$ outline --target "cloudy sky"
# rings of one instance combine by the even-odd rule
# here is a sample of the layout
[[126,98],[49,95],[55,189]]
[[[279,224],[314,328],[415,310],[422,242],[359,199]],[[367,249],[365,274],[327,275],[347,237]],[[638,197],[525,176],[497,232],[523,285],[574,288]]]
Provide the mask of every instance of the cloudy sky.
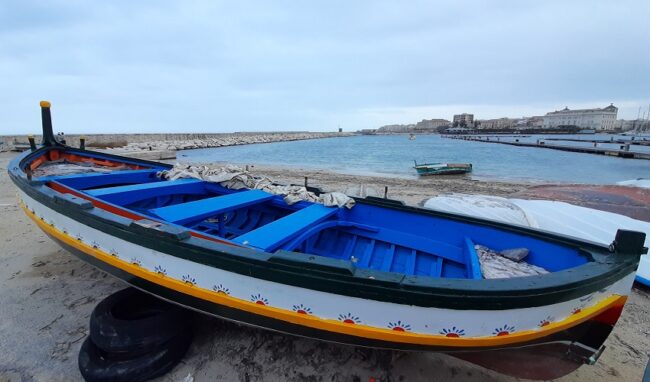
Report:
[[372,128],[391,123],[413,123],[425,118],[451,118],[455,112],[473,112],[477,118],[513,117],[540,114],[567,106],[571,108],[619,106],[619,118],[635,119],[640,105],[646,111],[650,102],[650,1],[425,1],[419,2],[381,1],[276,2],[158,1],[51,1],[9,0],[0,2],[0,135],[40,131],[38,100],[52,100],[55,129],[71,133],[132,132],[217,132],[279,130],[320,130]]

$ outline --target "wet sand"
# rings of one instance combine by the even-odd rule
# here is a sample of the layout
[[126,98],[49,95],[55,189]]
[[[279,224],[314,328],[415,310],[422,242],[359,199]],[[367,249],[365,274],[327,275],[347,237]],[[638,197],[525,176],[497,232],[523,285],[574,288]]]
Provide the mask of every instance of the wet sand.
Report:
[[[87,333],[90,312],[101,299],[126,286],[122,282],[86,264],[61,249],[36,228],[16,204],[15,189],[7,174],[7,162],[16,153],[0,153],[0,312],[0,381],[73,381],[81,379],[77,366],[78,351]],[[197,381],[367,381],[372,377],[380,381],[511,381],[516,380],[442,354],[388,351],[359,348],[327,343],[245,327],[203,315],[197,315],[195,340],[183,362],[158,381],[183,381],[188,375]],[[330,191],[347,189],[352,185],[364,184],[382,191],[388,185],[388,196],[417,206],[427,198],[445,192],[483,193],[504,196],[527,189],[529,184],[474,181],[463,177],[446,179],[430,178],[422,180],[336,174],[321,171],[255,166],[255,172],[266,175],[279,182],[302,184],[306,175],[310,184]],[[564,382],[636,381],[641,379],[650,347],[650,292],[634,288],[622,317],[607,341],[607,348],[596,365],[582,367],[576,372],[559,380]]]

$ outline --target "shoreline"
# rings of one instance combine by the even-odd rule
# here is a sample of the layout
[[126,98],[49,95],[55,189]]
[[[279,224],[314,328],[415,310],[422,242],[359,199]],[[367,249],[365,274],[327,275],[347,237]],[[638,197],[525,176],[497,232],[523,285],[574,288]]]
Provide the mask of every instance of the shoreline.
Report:
[[446,184],[449,182],[478,182],[494,184],[515,185],[526,187],[545,185],[569,185],[578,184],[591,185],[595,183],[589,183],[554,181],[539,179],[505,178],[485,176],[479,176],[471,174],[457,175],[431,176],[418,176],[415,172],[407,174],[402,174],[383,172],[377,172],[348,168],[326,169],[321,167],[304,165],[298,166],[274,163],[266,163],[222,161],[194,161],[191,157],[183,155],[177,155],[176,158],[166,158],[162,161],[170,164],[179,163],[201,165],[235,165],[244,168],[247,166],[258,169],[280,170],[293,173],[297,176],[303,173],[307,173],[326,174],[332,177],[339,177],[341,176],[393,180],[402,180],[437,184],[442,183]]
[[[371,174],[351,174],[313,168],[284,166],[252,163],[248,164],[250,173],[257,176],[265,176],[278,183],[304,185],[305,177],[308,177],[308,186],[320,188],[327,192],[337,191],[349,194],[346,190],[355,190],[359,185],[375,190],[380,198],[384,196],[385,187],[388,187],[388,198],[401,200],[410,205],[422,206],[426,199],[442,194],[453,192],[475,194],[489,194],[497,196],[505,196],[522,191],[532,186],[551,183],[510,182],[504,181],[487,181],[471,179],[462,175],[452,175],[444,178],[436,177],[413,178],[393,177]],[[179,161],[179,163],[218,166],[230,164],[245,168],[246,164],[223,162],[198,163],[190,160]],[[173,164],[177,161],[163,161],[167,163]]]

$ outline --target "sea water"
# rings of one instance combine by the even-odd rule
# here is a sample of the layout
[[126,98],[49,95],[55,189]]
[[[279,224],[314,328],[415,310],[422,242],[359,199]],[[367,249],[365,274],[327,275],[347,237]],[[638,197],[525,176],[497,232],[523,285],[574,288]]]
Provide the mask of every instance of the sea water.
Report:
[[[606,184],[643,177],[650,178],[650,160],[621,158],[540,148],[520,147],[502,144],[476,142],[445,138],[438,135],[418,135],[414,141],[403,135],[357,136],[245,145],[181,151],[178,156],[181,161],[201,163],[226,162],[237,164],[263,164],[327,170],[340,173],[402,177],[416,177],[414,162],[473,163],[471,178],[498,181],[569,182],[577,183]],[[533,142],[543,136],[528,136],[521,139]],[[632,147],[645,152],[647,147]],[[594,140],[604,137],[591,135]]]

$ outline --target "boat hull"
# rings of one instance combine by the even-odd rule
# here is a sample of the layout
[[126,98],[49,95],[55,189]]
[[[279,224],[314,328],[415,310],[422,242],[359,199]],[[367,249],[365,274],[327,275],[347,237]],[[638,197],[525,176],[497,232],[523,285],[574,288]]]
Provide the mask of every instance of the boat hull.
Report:
[[[31,151],[18,156],[9,165],[8,174],[18,188],[19,204],[36,225],[59,244],[83,260],[147,292],[189,308],[245,324],[337,343],[392,349],[446,352],[510,375],[544,379],[555,378],[599,357],[601,346],[620,315],[634,279],[645,237],[640,233],[618,230],[615,242],[608,247],[560,235],[487,220],[406,206],[400,202],[374,198],[357,199],[353,211],[339,210],[308,202],[289,210],[283,199],[274,200],[281,208],[270,204],[250,222],[222,213],[270,198],[250,189],[239,194],[215,190],[216,184],[199,180],[173,182],[160,175],[172,170],[169,165],[72,148],[54,139],[49,101],[40,104],[43,123],[43,145],[40,149],[30,140]],[[528,259],[536,265],[544,264],[549,273],[533,276],[483,280],[479,267],[476,244],[523,245],[532,250]],[[319,246],[306,243],[309,235],[334,227],[365,231],[343,242],[335,229],[326,244],[347,244],[343,251],[312,252]],[[114,173],[62,176],[61,167],[49,168],[70,162],[78,166],[97,166]],[[369,239],[361,263],[355,256],[345,257],[359,235]],[[534,367],[518,370],[517,363],[534,363]],[[196,217],[197,223],[216,226],[183,225]],[[193,182],[200,190],[189,191],[186,183]],[[270,221],[260,225],[261,214],[269,215]],[[379,250],[384,252],[371,263],[371,257]],[[241,229],[229,230],[234,220]],[[432,229],[440,240],[431,240]],[[323,223],[336,212],[337,218]]]
[[417,164],[414,166],[419,176],[440,175],[451,175],[471,173],[472,169],[472,164],[449,164],[445,165],[431,164]]
[[[353,298],[254,279],[242,275],[206,267],[117,238],[87,226],[40,203],[21,191],[19,198],[26,213],[49,236],[64,248],[83,260],[149,293],[202,312],[237,322],[291,334],[351,345],[404,350],[422,350],[452,353],[459,358],[514,376],[539,379],[555,378],[568,373],[587,361],[600,347],[616,322],[634,278],[632,273],[608,287],[583,297],[556,304],[531,308],[485,311],[426,308]],[[565,366],[554,368],[536,368],[519,371],[510,362],[516,354],[520,358],[527,354],[536,364],[558,362]],[[469,336],[485,325],[494,327],[488,335]],[[530,326],[534,320],[536,329],[517,332],[516,328]],[[421,330],[426,325],[433,329],[426,333]],[[483,321],[477,323],[476,314],[481,314]],[[571,348],[578,355],[571,359]],[[419,323],[418,317],[426,319]]]
[[[43,163],[61,159],[94,161],[104,164],[127,164],[129,169],[124,176],[139,177],[142,170],[152,176],[167,165],[65,147],[45,147],[21,154],[9,164],[9,175],[18,188],[19,203],[29,217],[51,238],[81,259],[149,293],[196,310],[237,322],[291,334],[351,345],[390,349],[445,352],[507,374],[542,379],[556,378],[597,356],[606,336],[617,321],[632,285],[642,248],[621,241],[621,251],[559,235],[470,217],[410,207],[394,201],[369,198],[356,200],[355,211],[383,212],[388,217],[405,214],[414,222],[434,221],[475,227],[474,233],[487,231],[537,241],[539,250],[563,257],[569,248],[591,261],[539,276],[491,280],[419,275],[358,267],[351,261],[283,250],[265,251],[163,221],[156,221],[129,208],[94,196],[94,189],[102,188],[103,175],[74,178],[73,185],[50,178],[33,178],[33,171]],[[523,371],[514,370],[503,354],[526,358],[536,366]],[[554,359],[569,366],[560,368],[537,367]],[[462,241],[468,253],[475,245],[469,237]]]
[[[591,357],[597,353],[613,328],[612,324],[600,322],[598,316],[536,343],[504,349],[488,349],[468,351],[451,350],[447,348],[435,348],[369,339],[321,330],[258,315],[210,302],[160,285],[94,259],[86,253],[47,233],[51,239],[63,248],[80,259],[143,291],[173,303],[210,315],[236,323],[281,333],[346,345],[393,350],[442,352],[463,360],[513,377],[540,380],[556,379],[574,371],[584,364],[592,363]],[[580,342],[589,339],[596,347],[586,347]],[[621,308],[613,307],[617,313]],[[526,364],[527,368],[522,368],[521,364]]]
[[646,287],[650,287],[650,259],[649,255],[641,256],[639,267],[637,271],[636,277],[636,281],[646,286]]
[[445,175],[452,175],[465,174],[471,172],[471,170],[465,169],[455,169],[435,170],[431,171],[427,170],[421,170],[417,170],[419,176]]

